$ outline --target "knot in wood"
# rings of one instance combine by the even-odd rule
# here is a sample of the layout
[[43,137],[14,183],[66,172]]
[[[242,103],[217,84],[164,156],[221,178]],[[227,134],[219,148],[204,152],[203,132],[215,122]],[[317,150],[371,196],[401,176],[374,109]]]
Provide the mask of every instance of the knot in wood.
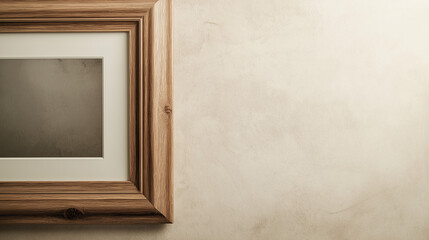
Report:
[[84,214],[81,210],[74,208],[69,208],[64,211],[64,217],[67,219],[72,220],[81,218],[85,215]]
[[169,106],[165,106],[164,111],[168,114],[172,113],[172,108]]

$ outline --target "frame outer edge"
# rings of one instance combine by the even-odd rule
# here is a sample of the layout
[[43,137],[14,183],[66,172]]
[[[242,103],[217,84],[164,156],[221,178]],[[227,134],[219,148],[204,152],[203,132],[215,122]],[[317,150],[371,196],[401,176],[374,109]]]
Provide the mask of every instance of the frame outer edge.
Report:
[[148,197],[155,207],[166,219],[169,223],[173,223],[173,162],[172,158],[173,154],[173,141],[172,128],[173,128],[172,87],[172,0],[159,0],[150,11],[150,29],[151,85],[151,119],[150,128],[152,145],[151,146],[151,174],[151,191]]

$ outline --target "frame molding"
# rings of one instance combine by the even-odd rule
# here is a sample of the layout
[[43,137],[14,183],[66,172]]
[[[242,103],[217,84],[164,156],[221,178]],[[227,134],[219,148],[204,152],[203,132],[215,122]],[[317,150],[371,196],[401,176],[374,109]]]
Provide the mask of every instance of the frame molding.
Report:
[[144,223],[173,223],[172,118],[172,51],[171,10],[172,0],[68,0],[64,1],[46,0],[25,0],[21,1],[3,0],[0,4],[0,33],[11,32],[127,32],[129,36],[129,154],[130,177],[129,181],[119,182],[104,181],[92,182],[0,182],[0,224],[121,224]]

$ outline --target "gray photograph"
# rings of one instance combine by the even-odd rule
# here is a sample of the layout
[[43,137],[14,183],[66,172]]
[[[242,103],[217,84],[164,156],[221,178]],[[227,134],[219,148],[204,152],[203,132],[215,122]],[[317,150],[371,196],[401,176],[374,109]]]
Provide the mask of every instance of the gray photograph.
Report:
[[0,157],[6,158],[31,157],[102,157],[102,139],[103,129],[102,118],[103,110],[102,59],[0,59]]

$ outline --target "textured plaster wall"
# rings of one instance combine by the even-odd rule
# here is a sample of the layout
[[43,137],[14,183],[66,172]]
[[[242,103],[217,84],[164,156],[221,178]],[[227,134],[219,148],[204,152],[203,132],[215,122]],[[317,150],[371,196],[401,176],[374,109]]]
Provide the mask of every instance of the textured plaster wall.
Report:
[[0,228],[0,239],[180,239],[390,239],[429,239],[429,83],[429,2],[425,0],[266,0],[174,0],[175,162],[175,224],[163,226],[10,226]]

